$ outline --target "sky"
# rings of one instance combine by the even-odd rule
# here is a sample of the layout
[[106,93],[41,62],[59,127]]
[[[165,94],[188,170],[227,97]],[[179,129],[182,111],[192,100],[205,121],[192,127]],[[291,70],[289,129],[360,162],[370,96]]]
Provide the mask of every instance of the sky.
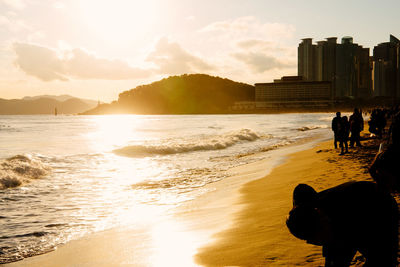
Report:
[[11,99],[45,94],[56,95],[66,94],[106,102],[116,100],[121,92],[171,76],[189,73],[203,73],[252,84],[262,82],[270,82],[283,76],[297,74],[297,46],[302,38],[313,38],[314,42],[330,37],[352,36],[355,42],[372,50],[376,44],[389,41],[389,34],[400,37],[400,20],[397,14],[400,9],[400,0],[338,0],[334,1],[314,0],[147,0],[0,0],[0,98]]

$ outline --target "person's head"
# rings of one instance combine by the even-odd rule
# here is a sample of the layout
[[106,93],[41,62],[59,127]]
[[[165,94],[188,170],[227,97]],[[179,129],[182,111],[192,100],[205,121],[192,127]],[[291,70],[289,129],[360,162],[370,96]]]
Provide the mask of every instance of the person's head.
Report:
[[289,213],[289,215],[286,221],[286,224],[290,232],[296,237],[300,239],[304,240],[308,243],[321,246],[322,245],[329,243],[333,235],[330,223],[328,217],[323,214],[319,209],[308,205],[300,205],[294,207]]
[[358,114],[359,112],[358,108],[354,108],[354,114]]
[[289,215],[286,221],[286,224],[290,232],[296,237],[303,240],[308,240],[312,238],[315,234],[317,224],[319,220],[318,213],[316,209],[310,206],[306,205],[302,205],[296,206],[289,212]]
[[347,122],[348,120],[347,116],[343,116],[342,119],[342,121]]
[[330,238],[332,236],[330,228],[329,220],[318,208],[318,193],[310,186],[306,184],[298,184],[293,192],[293,208],[289,213],[286,224],[290,232],[296,237],[300,239],[305,240],[309,243],[317,245],[321,245],[327,242]]
[[304,205],[316,206],[317,198],[318,196],[316,191],[310,186],[306,184],[298,184],[294,190],[293,193],[293,206]]
[[378,185],[384,188],[390,192],[400,192],[400,182],[398,178],[400,176],[400,172],[398,168],[398,149],[394,145],[390,144],[385,148],[383,148],[383,144],[381,144],[378,154],[375,157],[370,167],[369,168],[369,172]]
[[336,112],[336,117],[340,117],[341,116],[341,112]]

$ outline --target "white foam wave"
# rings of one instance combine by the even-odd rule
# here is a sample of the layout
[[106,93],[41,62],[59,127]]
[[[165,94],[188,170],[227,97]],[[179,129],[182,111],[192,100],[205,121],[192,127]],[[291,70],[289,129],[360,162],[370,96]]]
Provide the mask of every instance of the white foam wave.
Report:
[[129,146],[114,150],[113,152],[119,155],[131,157],[138,157],[150,155],[165,155],[198,151],[202,151],[219,150],[227,148],[239,143],[245,142],[249,142],[254,141],[260,138],[268,138],[271,136],[260,136],[256,133],[249,129],[241,129],[239,131],[212,138],[206,138],[202,140],[198,140],[190,142],[180,143],[171,143],[159,145],[135,145]]
[[35,159],[28,155],[17,155],[0,161],[0,189],[13,188],[28,183],[34,179],[38,179],[48,174],[49,170],[49,167],[44,166],[41,160]]
[[178,173],[176,177],[159,180],[146,180],[132,185],[132,189],[153,190],[161,190],[166,189],[171,190],[175,189],[181,191],[179,192],[189,191],[193,189],[198,188],[210,183],[215,182],[222,179],[225,174],[215,169],[203,168],[205,169],[200,168],[198,169],[187,169],[179,173]]
[[306,131],[318,129],[325,128],[329,127],[326,125],[309,125],[311,126],[306,126],[298,128],[295,130],[302,131]]

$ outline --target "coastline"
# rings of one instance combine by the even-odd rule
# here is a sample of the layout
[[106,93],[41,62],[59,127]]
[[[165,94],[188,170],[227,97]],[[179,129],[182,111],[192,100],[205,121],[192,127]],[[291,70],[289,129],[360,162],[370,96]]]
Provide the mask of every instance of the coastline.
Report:
[[96,233],[76,241],[72,241],[52,252],[4,265],[5,266],[76,266],[161,266],[216,266],[259,266],[305,264],[314,265],[322,262],[321,248],[306,244],[292,237],[286,229],[284,220],[291,207],[291,192],[298,183],[308,183],[319,190],[353,179],[368,179],[364,171],[344,170],[340,177],[333,177],[339,165],[356,154],[356,149],[344,157],[339,157],[337,151],[333,151],[331,141],[326,141],[316,144],[310,141],[292,146],[273,152],[270,157],[262,161],[238,167],[238,170],[233,170],[237,175],[208,186],[212,190],[197,199],[188,202],[140,229],[129,227]]
[[[291,154],[287,162],[277,167],[267,176],[261,179],[250,182],[243,186],[241,190],[241,202],[246,208],[235,215],[233,227],[219,233],[215,236],[216,242],[201,248],[196,256],[196,261],[203,266],[290,266],[299,265],[324,266],[321,247],[311,245],[292,236],[287,229],[285,223],[286,216],[292,207],[292,193],[295,186],[300,183],[307,183],[319,191],[352,180],[372,180],[367,171],[368,161],[372,160],[371,156],[377,152],[377,148],[368,146],[361,149],[357,148],[350,150],[350,153],[340,157],[333,147],[332,141],[325,141],[312,148]],[[355,266],[361,262],[354,262]]]

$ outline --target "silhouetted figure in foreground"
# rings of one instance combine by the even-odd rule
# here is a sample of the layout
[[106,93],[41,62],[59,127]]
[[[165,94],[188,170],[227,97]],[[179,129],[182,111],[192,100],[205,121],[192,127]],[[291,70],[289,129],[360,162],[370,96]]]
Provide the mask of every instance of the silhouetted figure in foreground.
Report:
[[397,204],[391,195],[382,190],[373,182],[361,181],[363,182],[349,182],[317,193],[313,188],[305,184],[298,184],[293,193],[293,208],[290,212],[286,224],[292,234],[298,238],[304,240],[311,244],[322,246],[325,259],[325,266],[338,266],[342,267],[349,266],[356,252],[359,251],[366,259],[365,266],[397,266],[398,234],[398,211]]
[[390,126],[388,142],[386,143],[382,143],[380,149],[373,162],[369,169],[370,174],[377,183],[379,185],[384,189],[390,192],[400,192],[400,112],[393,117],[391,126]]
[[351,134],[350,141],[350,147],[351,147],[355,146],[354,145],[355,142],[357,146],[360,147],[362,146],[360,142],[360,133],[364,128],[364,122],[362,116],[362,115],[358,109],[356,108],[355,108],[353,113],[350,117],[349,121],[350,125],[350,130]]
[[338,137],[340,144],[341,151],[340,155],[343,155],[344,153],[348,153],[348,143],[350,127],[347,117],[348,116],[343,116],[340,121],[340,125],[338,133]]
[[337,142],[339,142],[338,134],[339,132],[341,118],[341,114],[340,112],[336,112],[336,118],[335,116],[332,120],[332,127],[331,125],[332,130],[334,133],[334,146],[336,150],[337,148]]
[[372,177],[377,183],[381,187],[389,192],[400,192],[400,165],[399,167],[400,159],[400,150],[393,145],[389,145],[389,146],[378,153],[375,158],[369,169],[369,171]]

